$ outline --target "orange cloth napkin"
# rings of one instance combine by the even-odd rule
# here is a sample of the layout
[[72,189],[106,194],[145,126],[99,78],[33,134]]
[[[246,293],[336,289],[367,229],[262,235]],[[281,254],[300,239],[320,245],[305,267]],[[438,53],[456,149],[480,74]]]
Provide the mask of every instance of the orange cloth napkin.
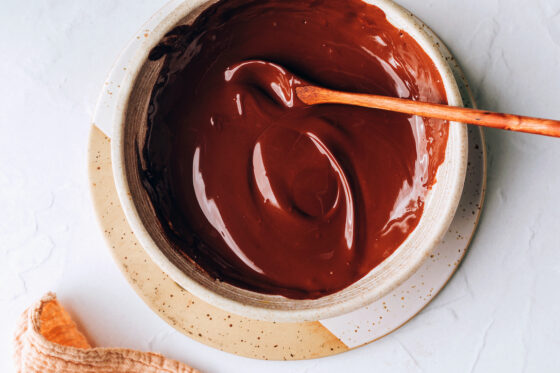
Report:
[[48,293],[39,301],[24,312],[19,320],[15,337],[15,353],[14,357],[17,373],[75,373],[91,373],[95,372],[110,373],[132,372],[161,373],[194,373],[198,371],[178,361],[167,359],[160,354],[117,348],[92,348],[87,340],[79,330],[68,314],[56,299],[55,293]]

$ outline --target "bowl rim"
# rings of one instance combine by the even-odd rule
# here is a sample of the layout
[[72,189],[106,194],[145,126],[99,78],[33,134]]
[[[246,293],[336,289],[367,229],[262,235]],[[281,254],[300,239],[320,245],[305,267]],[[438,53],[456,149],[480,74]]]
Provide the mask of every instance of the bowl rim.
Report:
[[[413,259],[405,271],[401,271],[380,286],[358,297],[349,299],[344,302],[308,309],[276,309],[260,307],[243,303],[216,293],[189,277],[165,256],[146,229],[139,214],[129,188],[124,162],[124,128],[128,103],[135,81],[151,50],[171,28],[188,15],[200,8],[208,6],[218,0],[194,0],[183,2],[171,9],[159,24],[148,34],[127,66],[127,72],[123,79],[117,100],[117,105],[113,119],[113,134],[111,144],[111,153],[113,173],[116,189],[126,217],[134,233],[144,249],[155,263],[179,285],[202,300],[227,311],[250,318],[267,321],[291,322],[315,321],[341,315],[372,303],[397,287],[409,278],[420,266],[444,236],[453,218],[461,196],[465,178],[467,162],[467,125],[451,121],[445,159],[437,175],[439,181],[440,171],[447,162],[449,156],[453,156],[456,161],[447,178],[450,182],[450,187],[445,200],[438,205],[441,214],[435,224],[430,225],[430,236],[425,240],[425,244],[417,249]],[[450,53],[440,39],[422,22],[406,9],[390,0],[362,0],[367,3],[379,7],[386,15],[389,22],[407,32],[431,58],[441,76],[449,105],[463,106],[463,102],[456,79],[446,58]],[[389,260],[400,248],[404,247],[424,221],[425,210],[417,226],[393,254],[358,282],[369,276],[383,265],[387,266]],[[427,198],[432,198],[432,191],[438,187],[435,183]],[[454,145],[452,150],[449,145],[451,140]]]

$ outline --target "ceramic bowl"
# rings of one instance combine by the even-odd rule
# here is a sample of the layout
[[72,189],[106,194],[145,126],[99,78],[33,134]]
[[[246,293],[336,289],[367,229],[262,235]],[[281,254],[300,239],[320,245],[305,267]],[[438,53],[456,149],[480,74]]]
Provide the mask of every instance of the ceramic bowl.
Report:
[[[155,263],[179,285],[206,302],[230,312],[254,319],[281,322],[296,322],[320,320],[343,314],[372,303],[392,290],[410,277],[429,256],[432,250],[439,242],[450,225],[458,205],[464,183],[467,159],[467,130],[464,124],[451,122],[445,159],[438,171],[437,180],[425,201],[424,212],[417,227],[394,253],[359,281],[336,293],[312,300],[294,300],[279,296],[267,295],[249,291],[215,280],[174,250],[166,239],[140,180],[136,150],[146,131],[146,114],[152,88],[163,61],[147,61],[149,52],[167,32],[177,25],[190,23],[205,9],[216,1],[192,0],[183,2],[167,15],[161,23],[147,35],[138,53],[128,65],[128,71],[121,85],[116,114],[113,125],[112,164],[117,190],[128,221],[138,239]],[[409,12],[389,0],[365,0],[371,4],[377,6],[383,10],[392,24],[410,34],[433,60],[442,77],[449,104],[462,107],[462,101],[456,81],[446,60],[442,54],[442,44],[429,29]]]

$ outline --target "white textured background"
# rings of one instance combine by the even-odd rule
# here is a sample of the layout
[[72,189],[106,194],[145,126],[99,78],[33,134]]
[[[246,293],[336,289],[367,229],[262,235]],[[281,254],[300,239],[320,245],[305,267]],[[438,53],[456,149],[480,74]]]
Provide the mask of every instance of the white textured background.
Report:
[[[129,347],[160,352],[208,372],[254,371],[279,372],[373,371],[488,372],[560,372],[560,140],[488,130],[489,163],[487,200],[480,226],[466,259],[450,283],[429,307],[398,331],[373,344],[334,357],[302,362],[264,362],[241,358],[206,347],[179,334],[153,314],[132,291],[114,265],[95,222],[89,195],[86,171],[86,149],[92,111],[106,74],[122,48],[148,17],[163,5],[165,0],[1,0],[0,5],[0,372],[11,372],[11,337],[16,318],[22,310],[48,290],[55,290],[95,345]],[[481,108],[529,115],[560,118],[560,0],[398,0],[427,23],[451,49],[467,73]]]

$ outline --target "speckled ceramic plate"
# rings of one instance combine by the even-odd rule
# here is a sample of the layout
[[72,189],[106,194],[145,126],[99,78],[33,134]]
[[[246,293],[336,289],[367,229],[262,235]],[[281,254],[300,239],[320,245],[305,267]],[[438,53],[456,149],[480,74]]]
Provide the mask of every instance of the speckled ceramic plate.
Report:
[[[225,351],[253,358],[287,360],[316,358],[342,352],[376,340],[399,328],[424,308],[448,282],[465,254],[477,224],[484,195],[486,175],[486,159],[483,132],[477,127],[469,127],[469,159],[466,182],[458,210],[446,236],[431,256],[412,277],[386,296],[370,305],[353,312],[333,318],[314,322],[281,324],[254,320],[228,313],[204,302],[185,291],[155,265],[137,241],[126,219],[118,198],[111,169],[110,124],[116,109],[114,94],[119,88],[129,61],[152,28],[182,1],[171,1],[151,18],[125,49],[114,66],[104,86],[94,115],[89,144],[89,173],[93,201],[99,222],[117,264],[136,292],[162,319],[184,334],[198,341]],[[460,70],[450,54],[437,38],[426,28],[446,58],[459,84],[465,106],[473,106],[472,96]]]

